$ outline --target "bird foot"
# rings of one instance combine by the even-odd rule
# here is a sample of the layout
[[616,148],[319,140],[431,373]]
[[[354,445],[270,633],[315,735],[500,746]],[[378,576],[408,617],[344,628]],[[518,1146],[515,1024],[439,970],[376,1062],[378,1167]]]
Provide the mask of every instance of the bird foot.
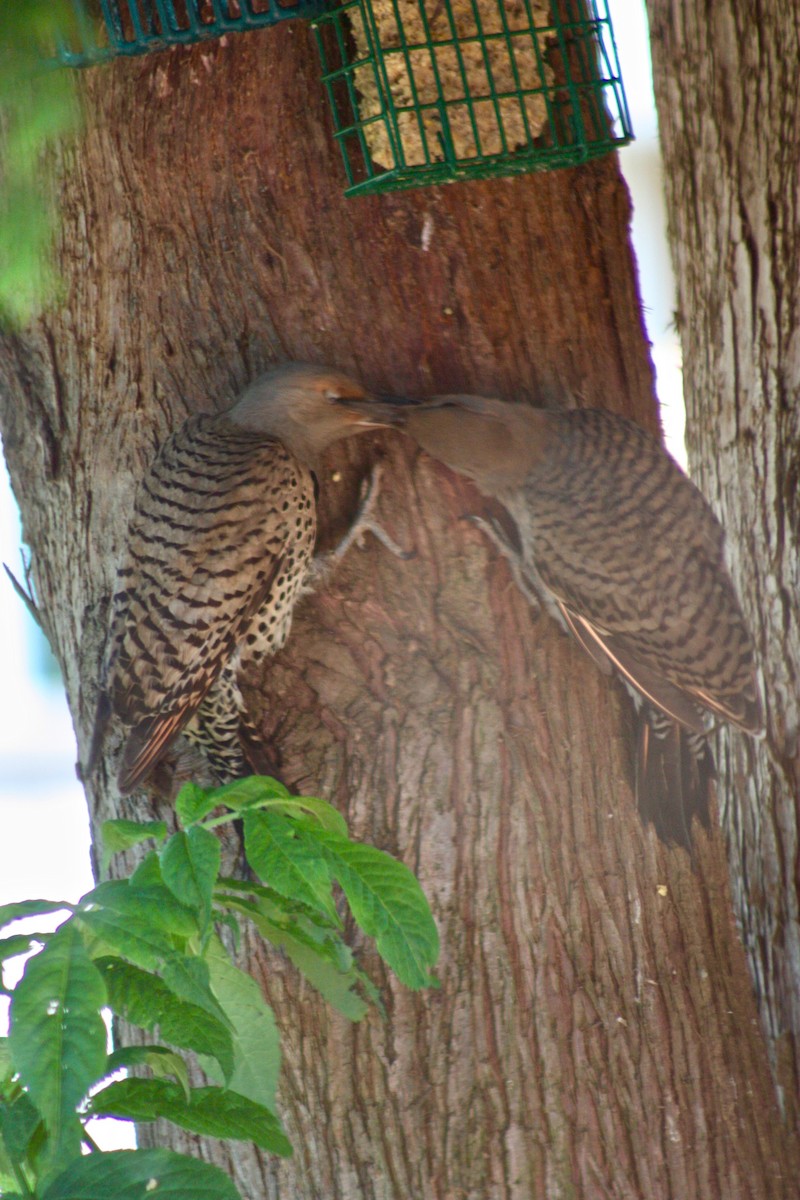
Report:
[[507,561],[515,584],[519,590],[534,610],[539,610],[541,606],[540,598],[523,569],[519,553],[501,527],[490,517],[485,517],[478,514],[468,514],[461,518],[477,525]]
[[354,543],[362,546],[364,534],[370,532],[395,556],[405,561],[413,557],[414,551],[404,551],[391,537],[379,523],[375,514],[377,499],[380,492],[380,484],[382,473],[382,464],[376,464],[362,482],[360,492],[360,503],[354,519],[347,532],[332,551],[315,557],[312,566],[314,581],[318,582],[337,565]]

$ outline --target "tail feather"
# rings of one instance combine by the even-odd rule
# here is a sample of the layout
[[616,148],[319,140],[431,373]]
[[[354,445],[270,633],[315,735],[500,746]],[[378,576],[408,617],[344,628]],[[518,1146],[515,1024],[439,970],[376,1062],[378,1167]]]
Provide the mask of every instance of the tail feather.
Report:
[[637,714],[638,728],[635,789],[638,808],[642,819],[653,824],[657,834],[665,842],[679,844],[691,852],[692,826],[696,818],[706,830],[710,824],[710,808],[716,771],[712,752],[707,739],[677,724],[654,710],[644,708]]

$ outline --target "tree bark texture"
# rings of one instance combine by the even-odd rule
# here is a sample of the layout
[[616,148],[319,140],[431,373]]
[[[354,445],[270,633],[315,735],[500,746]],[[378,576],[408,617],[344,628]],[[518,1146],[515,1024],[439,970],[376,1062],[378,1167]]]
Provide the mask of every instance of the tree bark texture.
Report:
[[683,349],[690,455],[694,473],[729,529],[733,568],[763,663],[769,732],[761,748],[732,737],[720,755],[724,834],[728,840],[735,907],[782,1084],[795,1086],[800,1025],[800,931],[798,861],[800,670],[800,404],[800,285],[796,268],[800,237],[800,93],[797,70],[800,41],[800,4],[755,5],[736,0],[700,6],[675,0],[649,0],[652,41]]
[[[666,848],[639,821],[633,801],[629,702],[549,620],[528,609],[501,562],[466,517],[481,498],[397,434],[348,444],[321,474],[323,540],[347,519],[360,477],[377,455],[385,461],[382,519],[415,558],[401,563],[372,540],[352,552],[333,579],[298,609],[289,645],[252,684],[251,698],[276,744],[286,782],[334,800],[359,835],[403,858],[418,873],[435,911],[443,941],[439,990],[413,995],[386,977],[368,952],[365,963],[382,982],[386,1009],[353,1026],[326,1008],[281,958],[248,937],[245,958],[276,1010],[286,1046],[279,1102],[297,1153],[292,1161],[267,1160],[252,1148],[201,1144],[198,1151],[230,1168],[247,1200],[514,1200],[611,1197],[787,1197],[794,1194],[798,1160],[794,1137],[781,1122],[743,951],[735,931],[720,835],[698,836],[694,858]],[[569,172],[346,201],[307,29],[296,25],[104,68],[81,77],[89,129],[66,163],[61,258],[68,286],[62,307],[21,336],[4,341],[0,363],[6,449],[32,553],[36,592],[63,668],[83,759],[93,710],[104,621],[134,490],[157,444],[191,411],[227,406],[240,388],[276,358],[327,360],[382,389],[415,393],[468,390],[539,403],[594,403],[658,425],[627,230],[628,200],[613,159]],[[92,819],[152,812],[155,800],[119,800],[102,771],[87,782]]]

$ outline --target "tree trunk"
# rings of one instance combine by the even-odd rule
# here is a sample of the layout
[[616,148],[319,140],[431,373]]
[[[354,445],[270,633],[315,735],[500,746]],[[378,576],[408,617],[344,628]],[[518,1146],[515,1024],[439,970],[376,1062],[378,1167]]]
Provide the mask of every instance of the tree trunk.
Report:
[[726,739],[720,759],[720,789],[736,913],[782,1085],[796,1090],[800,1025],[800,933],[798,859],[800,672],[800,404],[800,282],[797,274],[800,137],[800,92],[797,86],[797,50],[800,39],[800,4],[795,0],[761,9],[737,0],[699,6],[674,0],[650,0],[649,7],[673,249],[678,281],[690,454],[693,472],[728,527],[734,571],[763,661],[768,717],[768,737],[760,747],[736,738]]
[[[340,450],[322,477],[323,538],[344,521],[368,461],[385,456],[383,521],[415,558],[401,563],[373,541],[352,552],[330,584],[299,607],[289,644],[255,685],[252,698],[274,738],[286,781],[339,804],[355,833],[402,857],[421,876],[442,934],[441,989],[415,996],[366,963],[382,982],[386,1011],[353,1026],[318,1002],[289,965],[250,937],[245,958],[279,1016],[286,1050],[279,1101],[296,1157],[279,1163],[244,1145],[234,1154],[206,1142],[200,1152],[232,1170],[244,1196],[349,1200],[556,1200],[560,1197],[790,1197],[796,1188],[797,1146],[780,1119],[743,953],[733,923],[720,835],[698,836],[694,858],[661,845],[637,818],[633,798],[629,701],[547,618],[530,611],[502,563],[464,516],[480,507],[478,495],[394,434]],[[22,510],[41,610],[63,667],[84,761],[108,600],[136,483],[160,440],[192,410],[227,406],[241,387],[276,358],[328,361],[385,390],[419,392],[469,390],[540,403],[594,403],[657,425],[628,236],[628,200],[613,159],[568,172],[346,201],[307,29],[296,25],[113,66],[82,77],[90,130],[67,164],[61,257],[68,284],[62,309],[1,348],[5,448]],[[100,771],[87,786],[93,820],[152,811],[140,797],[121,801]]]

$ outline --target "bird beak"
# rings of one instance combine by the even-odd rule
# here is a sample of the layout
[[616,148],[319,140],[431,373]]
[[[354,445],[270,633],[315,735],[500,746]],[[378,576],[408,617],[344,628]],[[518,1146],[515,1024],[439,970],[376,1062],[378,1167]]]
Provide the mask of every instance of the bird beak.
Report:
[[353,415],[355,424],[367,428],[376,428],[398,426],[404,425],[406,409],[418,403],[410,398],[380,394],[362,401],[352,400],[345,397],[340,398],[335,402]]

